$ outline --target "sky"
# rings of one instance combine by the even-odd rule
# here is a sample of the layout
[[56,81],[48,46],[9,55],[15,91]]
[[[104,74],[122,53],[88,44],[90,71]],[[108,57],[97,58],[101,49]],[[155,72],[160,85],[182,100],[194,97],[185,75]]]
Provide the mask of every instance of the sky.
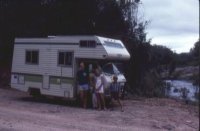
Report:
[[192,47],[193,47],[195,42],[199,39],[199,0],[141,0],[141,4],[139,9],[140,19],[141,19],[149,21],[146,32],[147,32],[147,38],[151,40],[151,44],[163,45],[166,46],[177,53],[188,52],[189,52]]

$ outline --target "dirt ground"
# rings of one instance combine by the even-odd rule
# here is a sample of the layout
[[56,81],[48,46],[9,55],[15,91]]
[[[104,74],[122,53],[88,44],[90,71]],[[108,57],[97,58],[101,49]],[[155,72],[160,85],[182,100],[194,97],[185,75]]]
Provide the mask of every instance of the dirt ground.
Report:
[[128,131],[154,131],[158,130],[187,131],[195,131],[199,130],[199,119],[198,117],[199,111],[197,106],[186,105],[182,102],[170,99],[159,99],[155,98],[149,99],[139,98],[141,99],[127,100],[123,100],[125,112],[121,112],[119,107],[116,103],[114,111],[98,111],[90,109],[83,109],[66,102],[67,101],[61,101],[50,99],[36,99],[31,97],[25,93],[10,89],[5,89],[0,88],[0,131],[56,131],[77,130],[98,131],[102,130],[115,131],[127,130]]

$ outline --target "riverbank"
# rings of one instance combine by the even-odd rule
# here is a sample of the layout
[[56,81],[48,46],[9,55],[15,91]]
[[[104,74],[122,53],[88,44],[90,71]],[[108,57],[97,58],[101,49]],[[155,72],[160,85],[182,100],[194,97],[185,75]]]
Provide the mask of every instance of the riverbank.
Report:
[[184,80],[193,81],[191,82],[195,81],[195,77],[199,75],[199,66],[186,66],[188,67],[183,67],[175,68],[177,69],[173,72],[175,73],[172,73],[172,77],[173,77],[179,80]]
[[192,102],[198,103],[199,101],[199,66],[187,66],[185,67],[177,67],[174,72],[170,75],[165,72],[164,71],[165,78],[163,79],[168,79],[164,81],[166,82],[168,87],[167,88],[166,92],[167,96],[178,99],[186,100],[187,102],[191,101]]
[[199,82],[199,66],[187,66],[185,67],[177,67],[170,76],[168,72],[169,71],[164,71],[161,76],[162,76],[163,79],[172,80],[182,80],[191,82],[197,85],[200,84],[196,82]]

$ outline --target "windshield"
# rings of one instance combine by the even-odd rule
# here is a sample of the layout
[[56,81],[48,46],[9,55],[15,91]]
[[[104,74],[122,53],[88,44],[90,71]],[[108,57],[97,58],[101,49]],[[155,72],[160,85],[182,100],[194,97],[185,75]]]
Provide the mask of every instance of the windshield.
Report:
[[125,72],[125,68],[123,64],[121,63],[115,63],[114,65],[116,66],[120,73],[124,73]]
[[104,65],[102,69],[104,73],[113,74],[120,74],[120,72],[116,66],[112,63],[108,63],[110,64],[106,64],[105,67]]

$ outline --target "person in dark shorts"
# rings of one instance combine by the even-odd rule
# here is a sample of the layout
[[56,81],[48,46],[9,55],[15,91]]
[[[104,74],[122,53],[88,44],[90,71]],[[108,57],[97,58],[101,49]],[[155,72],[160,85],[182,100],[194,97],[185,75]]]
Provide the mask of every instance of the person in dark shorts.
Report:
[[79,90],[80,95],[81,103],[83,107],[83,108],[87,108],[87,97],[89,88],[88,81],[89,79],[88,74],[85,70],[85,66],[83,62],[81,62],[80,65],[79,71],[77,73],[77,82]]
[[119,95],[120,91],[120,84],[117,82],[118,78],[115,74],[113,77],[113,84],[112,82],[110,86],[111,96],[111,103],[113,99],[117,101],[121,107],[121,110],[123,113],[124,109],[123,111],[122,101],[121,103]]

